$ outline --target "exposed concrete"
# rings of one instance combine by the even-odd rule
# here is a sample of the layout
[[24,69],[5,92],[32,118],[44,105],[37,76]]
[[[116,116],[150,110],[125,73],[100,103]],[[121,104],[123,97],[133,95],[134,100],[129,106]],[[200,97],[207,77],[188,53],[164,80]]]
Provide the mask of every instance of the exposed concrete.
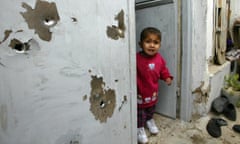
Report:
[[35,29],[35,31],[39,36],[42,40],[49,41],[51,40],[51,36],[52,32],[50,32],[50,27],[52,27],[55,25],[56,25],[60,18],[59,17],[56,5],[54,2],[50,3],[46,1],[37,0],[36,5],[35,3],[35,7],[33,10],[28,4],[23,2],[21,6],[27,10],[26,12],[21,12],[22,15],[25,19],[28,24],[28,27],[31,29]]
[[122,9],[115,18],[115,20],[119,21],[118,22],[118,26],[112,25],[113,26],[108,26],[107,29],[107,33],[108,37],[112,38],[112,39],[116,40],[120,38],[124,38],[125,29],[124,18],[124,12]]
[[102,123],[107,121],[107,118],[110,118],[113,114],[115,108],[116,102],[116,98],[115,91],[112,89],[106,89],[105,86],[105,82],[104,82],[102,77],[98,78],[97,76],[92,76],[91,87],[92,88],[91,92],[90,101],[91,105],[90,109],[93,114],[94,115],[96,120],[98,120]]

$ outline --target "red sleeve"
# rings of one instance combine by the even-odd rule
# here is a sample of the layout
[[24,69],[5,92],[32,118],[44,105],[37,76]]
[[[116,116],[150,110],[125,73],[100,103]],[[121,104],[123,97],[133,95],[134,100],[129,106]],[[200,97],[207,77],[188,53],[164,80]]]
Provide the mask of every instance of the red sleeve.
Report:
[[160,79],[165,80],[168,78],[174,79],[173,78],[173,77],[169,71],[169,70],[166,65],[166,63],[164,59],[162,59],[163,64],[161,69],[160,78]]

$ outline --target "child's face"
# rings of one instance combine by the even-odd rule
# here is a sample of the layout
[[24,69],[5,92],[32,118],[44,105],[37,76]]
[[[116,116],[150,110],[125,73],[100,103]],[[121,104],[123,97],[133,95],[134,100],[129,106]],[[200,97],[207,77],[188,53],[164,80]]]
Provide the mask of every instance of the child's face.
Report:
[[146,38],[142,41],[139,44],[141,48],[142,48],[144,53],[149,56],[153,56],[157,53],[161,46],[161,42],[158,36],[159,35],[154,34],[150,34],[152,33],[148,34]]

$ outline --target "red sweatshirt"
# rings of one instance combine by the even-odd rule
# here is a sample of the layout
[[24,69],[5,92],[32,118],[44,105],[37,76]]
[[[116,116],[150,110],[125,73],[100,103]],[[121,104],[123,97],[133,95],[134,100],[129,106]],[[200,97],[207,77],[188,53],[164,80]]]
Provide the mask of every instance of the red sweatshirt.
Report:
[[168,78],[173,78],[170,73],[167,67],[166,68],[166,63],[163,57],[159,53],[152,57],[147,57],[141,54],[141,52],[138,52],[137,55],[137,91],[138,95],[137,97],[138,107],[140,108],[144,108],[152,106],[156,104],[158,99],[158,79],[165,80]]

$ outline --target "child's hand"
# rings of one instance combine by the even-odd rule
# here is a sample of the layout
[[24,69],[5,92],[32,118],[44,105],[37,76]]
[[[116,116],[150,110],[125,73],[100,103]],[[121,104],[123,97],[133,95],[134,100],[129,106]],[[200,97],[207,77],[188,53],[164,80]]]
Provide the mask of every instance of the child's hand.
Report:
[[167,78],[165,81],[167,85],[171,85],[172,81],[172,79],[171,78]]

